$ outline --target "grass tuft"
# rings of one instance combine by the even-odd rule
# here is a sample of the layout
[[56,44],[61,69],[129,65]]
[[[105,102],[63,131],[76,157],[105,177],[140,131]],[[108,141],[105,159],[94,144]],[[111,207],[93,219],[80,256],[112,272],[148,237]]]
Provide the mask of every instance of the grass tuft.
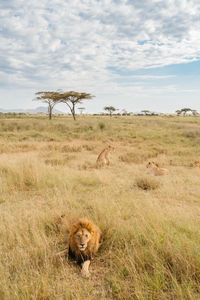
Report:
[[99,128],[102,132],[104,130],[106,126],[104,122],[99,122],[98,125]]
[[159,188],[160,184],[159,182],[152,178],[148,177],[140,177],[136,179],[136,183],[137,187],[138,187],[143,190],[147,191],[148,190],[154,190],[158,188]]

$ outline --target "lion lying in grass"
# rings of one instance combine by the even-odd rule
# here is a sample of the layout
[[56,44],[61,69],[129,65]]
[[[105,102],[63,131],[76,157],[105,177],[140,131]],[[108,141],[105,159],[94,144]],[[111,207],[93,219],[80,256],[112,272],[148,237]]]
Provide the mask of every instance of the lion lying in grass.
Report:
[[84,277],[88,277],[90,276],[89,269],[90,262],[98,250],[100,245],[101,245],[102,239],[102,234],[100,229],[94,224],[90,221],[86,219],[79,219],[78,221],[73,224],[72,225],[70,229],[69,242],[69,256],[73,258],[77,261],[77,263],[82,265],[82,269],[81,272]]
[[158,165],[157,164],[153,162],[149,162],[146,166],[149,170],[149,173],[155,176],[167,175],[170,172],[167,169],[158,167]]

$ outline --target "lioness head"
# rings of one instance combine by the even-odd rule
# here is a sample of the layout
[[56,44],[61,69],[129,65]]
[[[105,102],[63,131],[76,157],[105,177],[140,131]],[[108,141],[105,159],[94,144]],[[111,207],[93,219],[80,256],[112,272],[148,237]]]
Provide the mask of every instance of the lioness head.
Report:
[[153,162],[148,162],[146,166],[148,168],[152,167],[154,165]]
[[148,168],[155,166],[153,167],[159,167],[157,166],[159,165],[154,162],[147,162],[149,163],[145,166]]
[[80,228],[75,234],[75,240],[78,247],[80,251],[84,251],[87,247],[89,240],[90,242],[91,237],[91,233],[85,228]]

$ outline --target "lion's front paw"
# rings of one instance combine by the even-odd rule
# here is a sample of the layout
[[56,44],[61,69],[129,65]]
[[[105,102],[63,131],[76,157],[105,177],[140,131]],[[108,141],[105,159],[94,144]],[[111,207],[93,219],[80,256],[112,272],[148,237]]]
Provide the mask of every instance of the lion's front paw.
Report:
[[89,278],[90,276],[90,272],[86,270],[82,269],[81,271],[81,275],[86,278]]
[[90,263],[90,260],[85,261],[82,265],[82,268],[81,273],[83,277],[88,278],[90,277],[89,267]]

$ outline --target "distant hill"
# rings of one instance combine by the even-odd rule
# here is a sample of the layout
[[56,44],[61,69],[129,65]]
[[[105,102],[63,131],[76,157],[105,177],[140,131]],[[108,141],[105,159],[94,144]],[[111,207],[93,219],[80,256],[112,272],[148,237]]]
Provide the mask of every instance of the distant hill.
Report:
[[[4,109],[0,108],[0,113],[26,113],[31,114],[46,113],[44,114],[48,113],[48,107],[46,107],[40,106],[42,107],[38,107],[34,109]],[[65,112],[60,111],[56,109],[54,109],[53,112],[55,114],[65,114]]]

